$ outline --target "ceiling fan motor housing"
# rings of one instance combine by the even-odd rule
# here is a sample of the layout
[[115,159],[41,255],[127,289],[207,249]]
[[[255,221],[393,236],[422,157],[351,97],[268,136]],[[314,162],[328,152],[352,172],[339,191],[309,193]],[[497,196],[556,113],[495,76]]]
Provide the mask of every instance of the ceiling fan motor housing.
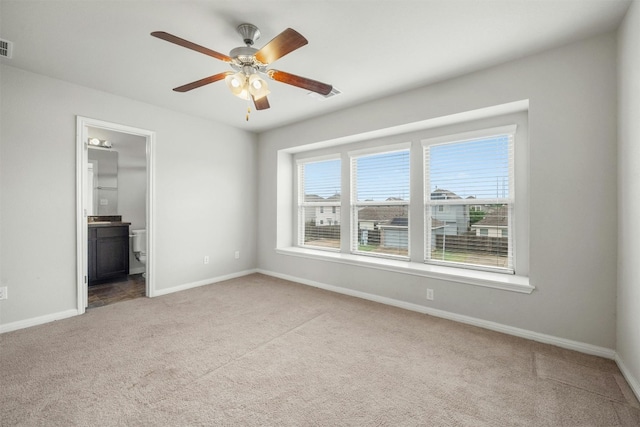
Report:
[[263,64],[256,60],[255,53],[259,50],[251,47],[247,46],[245,47],[239,47],[231,50],[229,56],[233,59],[230,65],[237,71],[244,70],[248,75],[247,71],[247,67],[251,67],[254,71],[253,72],[259,71],[264,72],[267,66]]

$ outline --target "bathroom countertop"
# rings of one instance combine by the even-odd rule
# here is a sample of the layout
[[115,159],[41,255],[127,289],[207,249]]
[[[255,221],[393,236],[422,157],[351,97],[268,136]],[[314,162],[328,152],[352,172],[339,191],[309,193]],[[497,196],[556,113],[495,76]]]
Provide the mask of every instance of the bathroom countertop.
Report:
[[92,228],[101,227],[123,226],[130,226],[131,224],[130,222],[126,222],[114,221],[112,222],[100,222],[88,223],[88,227]]

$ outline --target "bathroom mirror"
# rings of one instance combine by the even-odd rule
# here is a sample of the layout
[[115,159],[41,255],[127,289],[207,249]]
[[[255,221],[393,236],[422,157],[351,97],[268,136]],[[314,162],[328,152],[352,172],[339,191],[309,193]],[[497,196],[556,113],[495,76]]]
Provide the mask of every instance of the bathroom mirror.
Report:
[[88,176],[88,187],[92,189],[90,196],[93,201],[89,204],[94,212],[88,212],[88,215],[116,215],[118,211],[118,155],[117,151],[89,147],[88,154],[88,161],[89,165]]

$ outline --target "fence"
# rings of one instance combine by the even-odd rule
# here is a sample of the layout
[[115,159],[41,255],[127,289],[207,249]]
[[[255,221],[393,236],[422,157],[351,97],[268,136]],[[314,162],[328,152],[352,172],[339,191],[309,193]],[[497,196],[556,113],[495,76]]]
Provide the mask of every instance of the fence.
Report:
[[503,256],[508,256],[508,238],[504,237],[495,237],[471,235],[435,235],[435,249],[439,249],[443,247],[443,238],[446,251],[455,252],[468,252],[488,254]]
[[305,224],[305,241],[310,241],[324,239],[340,239],[340,225],[335,225],[317,226],[309,224]]
[[[507,256],[508,254],[508,238],[504,237],[495,237],[470,235],[435,235],[435,249],[439,249],[443,247],[443,238],[446,246],[444,250],[452,252],[469,253],[467,252]],[[311,241],[325,239],[340,239],[340,225],[322,226],[318,226],[307,224],[305,226],[305,241]],[[380,245],[380,234],[379,230],[367,230],[366,240],[366,244],[375,246]],[[359,243],[363,245],[364,230],[359,230]]]

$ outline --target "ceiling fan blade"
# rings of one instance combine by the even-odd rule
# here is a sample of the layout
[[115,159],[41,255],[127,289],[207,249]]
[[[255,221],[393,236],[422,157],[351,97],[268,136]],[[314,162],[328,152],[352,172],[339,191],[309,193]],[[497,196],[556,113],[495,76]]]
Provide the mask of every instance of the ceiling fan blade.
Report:
[[231,62],[232,58],[228,56],[223,54],[204,47],[181,38],[163,31],[158,31],[150,33],[153,36],[178,45],[204,54],[215,58],[225,62]]
[[255,58],[263,64],[267,65],[308,43],[307,39],[296,31],[290,28],[288,28],[278,35],[263,47],[255,53]]
[[227,76],[233,74],[233,72],[224,72],[213,75],[175,88],[172,90],[179,92],[186,92],[199,87],[218,81],[223,79]]
[[323,95],[327,95],[333,90],[332,85],[327,84],[281,71],[275,70],[268,70],[267,74],[274,80],[291,85],[312,91]]
[[268,100],[266,96],[264,96],[256,100],[252,95],[252,97],[256,110],[264,110],[270,108],[270,105]]

